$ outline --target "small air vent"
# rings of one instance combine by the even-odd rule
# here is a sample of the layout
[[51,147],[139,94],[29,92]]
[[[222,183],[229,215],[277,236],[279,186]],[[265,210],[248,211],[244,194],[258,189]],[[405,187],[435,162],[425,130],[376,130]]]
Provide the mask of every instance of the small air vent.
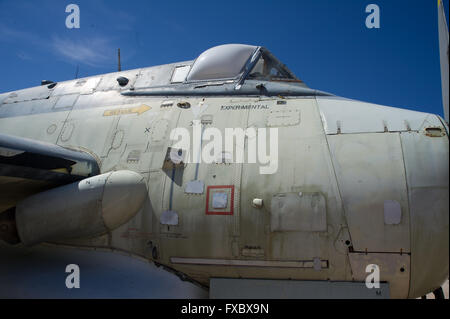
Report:
[[425,134],[430,137],[440,137],[445,136],[444,130],[442,128],[438,127],[428,127],[430,128],[425,128]]
[[122,77],[118,77],[117,80],[118,84],[123,87],[124,86],[126,86],[128,84],[129,80],[128,78],[124,77],[120,76]]
[[191,107],[190,103],[188,102],[181,102],[177,104],[178,107],[183,109],[187,109]]

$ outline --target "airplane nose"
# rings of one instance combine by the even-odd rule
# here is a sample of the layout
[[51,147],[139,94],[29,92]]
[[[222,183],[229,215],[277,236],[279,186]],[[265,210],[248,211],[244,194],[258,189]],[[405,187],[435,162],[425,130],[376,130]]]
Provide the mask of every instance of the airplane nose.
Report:
[[449,149],[448,128],[431,127],[419,132],[405,132],[401,134],[402,144],[409,198],[410,214],[411,262],[411,272],[409,294],[410,299],[419,297],[436,289],[448,278],[449,268]]

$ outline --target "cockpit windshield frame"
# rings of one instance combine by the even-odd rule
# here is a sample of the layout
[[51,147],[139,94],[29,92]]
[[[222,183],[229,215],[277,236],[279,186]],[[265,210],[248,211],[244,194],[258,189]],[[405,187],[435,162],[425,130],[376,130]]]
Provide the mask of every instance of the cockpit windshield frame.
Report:
[[278,70],[277,71],[281,72],[283,77],[270,77],[269,81],[277,81],[298,82],[303,82],[297,78],[294,73],[289,70],[285,64],[284,64],[275,57],[270,51],[263,47],[260,47],[261,55],[261,57],[268,61],[268,63],[272,63],[272,68],[276,68]]
[[[222,83],[236,83],[235,89],[239,89],[243,83],[247,80],[279,81],[282,82],[296,82],[303,83],[282,63],[269,51],[265,47],[257,46],[244,64],[240,71],[236,76],[232,77],[201,79],[194,79],[188,80],[194,67],[201,56],[201,55],[194,61],[188,74],[184,82],[186,84],[193,84],[198,83],[208,85],[216,85]],[[270,69],[275,69],[276,73],[282,75],[279,77],[275,77],[268,74],[263,74],[259,77],[249,78],[252,72],[260,59],[264,59],[264,66],[270,65]]]

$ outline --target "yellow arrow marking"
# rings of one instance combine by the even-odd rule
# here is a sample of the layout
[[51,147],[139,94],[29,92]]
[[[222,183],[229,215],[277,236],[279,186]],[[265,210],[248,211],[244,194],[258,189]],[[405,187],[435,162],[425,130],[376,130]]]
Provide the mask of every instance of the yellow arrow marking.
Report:
[[106,110],[103,114],[103,116],[108,116],[121,115],[132,114],[136,113],[139,115],[151,109],[151,107],[144,104],[141,105],[137,107],[123,108],[119,108],[110,110]]

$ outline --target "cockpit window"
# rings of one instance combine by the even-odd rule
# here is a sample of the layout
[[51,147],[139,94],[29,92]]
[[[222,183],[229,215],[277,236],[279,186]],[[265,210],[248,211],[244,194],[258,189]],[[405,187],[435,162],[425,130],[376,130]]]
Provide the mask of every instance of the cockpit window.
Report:
[[260,57],[247,77],[247,79],[253,79],[269,81],[298,81],[292,73],[283,65],[266,51],[262,50]]
[[253,80],[276,81],[289,81],[300,82],[291,71],[266,49],[262,47],[238,44],[228,44],[211,48],[202,53],[195,61],[186,78],[186,82],[211,81],[218,81],[227,80],[237,81],[239,87],[246,79]]
[[255,46],[236,44],[228,44],[214,47],[204,52],[196,59],[188,76],[186,81],[206,81],[226,79],[236,79],[242,74],[242,70],[249,58],[258,47]]

